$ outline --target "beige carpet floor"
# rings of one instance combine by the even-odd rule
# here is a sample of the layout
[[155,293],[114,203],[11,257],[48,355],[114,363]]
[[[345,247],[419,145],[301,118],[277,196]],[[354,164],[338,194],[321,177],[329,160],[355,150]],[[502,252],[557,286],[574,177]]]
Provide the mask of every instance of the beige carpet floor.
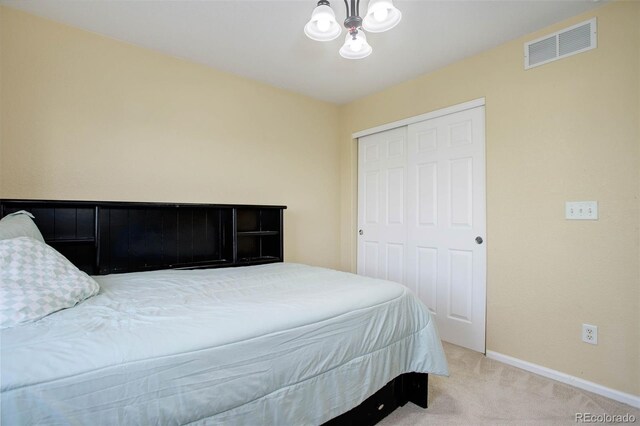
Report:
[[411,403],[399,408],[378,424],[385,426],[401,425],[576,425],[576,413],[633,415],[636,419],[635,424],[640,426],[640,410],[598,395],[489,359],[478,353],[450,344],[445,344],[445,350],[449,364],[450,374],[448,378],[433,375],[429,377],[429,407],[425,410]]

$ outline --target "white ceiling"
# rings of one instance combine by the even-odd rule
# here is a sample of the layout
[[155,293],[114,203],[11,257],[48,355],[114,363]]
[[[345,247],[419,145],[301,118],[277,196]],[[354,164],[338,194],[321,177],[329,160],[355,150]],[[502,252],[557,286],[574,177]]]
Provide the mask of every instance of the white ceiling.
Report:
[[[345,32],[337,39],[330,42],[316,42],[307,38],[302,30],[318,0],[237,0],[233,1],[151,0],[141,1],[97,0],[0,0],[2,4],[97,33],[196,62],[323,100],[341,104],[378,91],[384,88],[436,69],[600,5],[592,0],[557,0],[553,1],[527,0],[455,0],[441,1],[395,0],[394,4],[403,12],[403,19],[397,27],[385,33],[366,34],[374,52],[367,58],[360,60],[348,60],[339,56],[338,50],[344,41]],[[331,0],[339,22],[345,19],[345,9],[343,0]],[[367,1],[362,0],[361,14],[365,13]]]

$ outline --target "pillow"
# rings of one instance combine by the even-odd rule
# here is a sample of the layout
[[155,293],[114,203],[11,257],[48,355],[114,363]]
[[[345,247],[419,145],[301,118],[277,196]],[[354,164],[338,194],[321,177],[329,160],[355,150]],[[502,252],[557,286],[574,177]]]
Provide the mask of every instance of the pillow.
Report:
[[0,240],[9,239],[19,237],[30,237],[44,243],[44,238],[35,224],[32,219],[34,216],[30,213],[23,210],[5,216],[0,221]]
[[99,287],[96,281],[73,265],[62,255],[46,244],[29,237],[20,237],[0,241],[0,328],[6,328],[37,320],[59,310],[72,307],[81,301],[98,293]]

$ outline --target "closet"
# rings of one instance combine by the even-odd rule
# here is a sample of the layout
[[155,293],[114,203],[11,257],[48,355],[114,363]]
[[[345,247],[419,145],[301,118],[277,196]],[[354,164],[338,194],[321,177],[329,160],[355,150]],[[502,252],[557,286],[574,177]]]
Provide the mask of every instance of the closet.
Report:
[[387,279],[404,284],[422,300],[436,319],[442,339],[481,352],[485,351],[486,272],[485,145],[485,110],[483,102],[480,106],[466,104],[407,120],[399,125],[358,137],[358,274]]

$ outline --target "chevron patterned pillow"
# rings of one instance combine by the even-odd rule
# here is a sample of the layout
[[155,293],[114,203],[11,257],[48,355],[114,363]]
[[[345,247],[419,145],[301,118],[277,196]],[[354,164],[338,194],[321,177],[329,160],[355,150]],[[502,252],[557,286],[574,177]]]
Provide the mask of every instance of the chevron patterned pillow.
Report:
[[77,268],[62,255],[46,244],[29,237],[19,237],[0,241],[0,328],[7,328],[37,320],[59,310],[72,307],[81,301],[98,293],[99,285],[88,275]]

